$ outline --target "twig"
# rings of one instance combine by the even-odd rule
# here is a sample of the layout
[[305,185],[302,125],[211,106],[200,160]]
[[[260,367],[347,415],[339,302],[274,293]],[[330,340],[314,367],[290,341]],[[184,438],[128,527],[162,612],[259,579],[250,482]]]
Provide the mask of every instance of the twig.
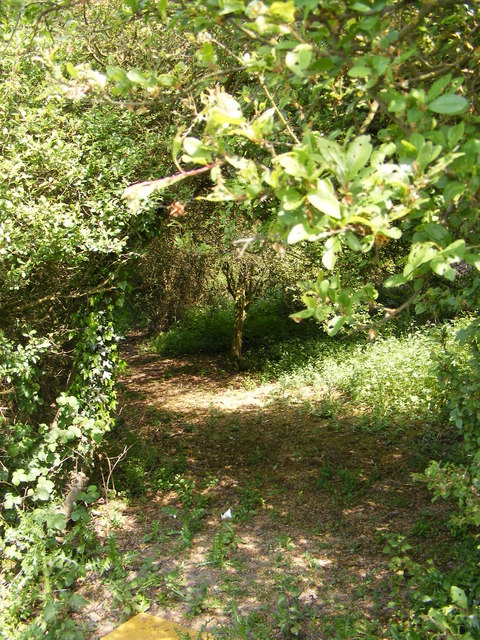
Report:
[[359,134],[363,134],[368,128],[374,119],[379,107],[378,100],[374,99],[370,106],[370,109],[359,131]]
[[275,102],[274,99],[264,81],[263,77],[259,74],[258,78],[261,85],[281,121],[296,144],[300,144],[300,141],[296,135],[291,128],[288,122],[285,118]]

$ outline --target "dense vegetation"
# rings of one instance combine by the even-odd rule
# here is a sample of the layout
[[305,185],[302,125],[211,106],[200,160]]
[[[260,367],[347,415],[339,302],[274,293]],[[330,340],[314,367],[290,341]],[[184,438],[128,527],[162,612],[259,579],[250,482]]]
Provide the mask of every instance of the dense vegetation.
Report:
[[[83,605],[77,589],[92,568],[125,579],[113,536],[106,555],[96,541],[90,513],[100,494],[102,462],[116,436],[118,347],[122,334],[139,329],[149,334],[148,348],[166,355],[229,353],[231,365],[290,390],[307,385],[323,391],[321,415],[340,416],[343,404],[354,407],[356,426],[373,434],[411,434],[413,452],[419,428],[435,445],[416,476],[438,498],[449,499],[451,543],[465,555],[464,567],[447,557],[439,568],[408,557],[408,544],[391,537],[392,567],[408,581],[409,605],[398,590],[399,615],[388,626],[390,638],[477,638],[480,634],[477,534],[480,518],[478,295],[480,288],[480,234],[478,213],[480,134],[478,61],[480,17],[476,2],[410,2],[375,0],[337,2],[212,0],[186,3],[162,0],[46,0],[30,3],[8,0],[0,6],[1,61],[0,114],[2,129],[0,204],[0,364],[1,632],[7,638],[81,638],[83,633],[71,613]],[[264,636],[247,628],[242,637],[298,637],[303,630],[279,600],[277,625]],[[182,495],[184,461],[176,459],[168,468],[163,487]],[[129,492],[128,472],[136,462],[127,456],[118,470]],[[189,510],[191,535],[199,524]]]

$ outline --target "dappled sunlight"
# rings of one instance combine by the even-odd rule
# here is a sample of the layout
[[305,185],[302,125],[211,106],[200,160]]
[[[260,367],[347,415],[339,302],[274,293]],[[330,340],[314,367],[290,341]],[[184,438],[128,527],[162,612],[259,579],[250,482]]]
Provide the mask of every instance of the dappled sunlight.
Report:
[[[247,375],[225,371],[218,359],[184,358],[177,361],[144,355],[129,359],[129,370],[122,380],[120,422],[111,445],[111,456],[127,444],[130,453],[118,466],[113,477],[117,491],[134,490],[143,497],[133,503],[111,498],[95,512],[94,527],[107,545],[109,533],[114,533],[121,554],[131,555],[127,582],[147,581],[151,612],[180,624],[193,615],[192,627],[198,630],[205,624],[210,628],[231,622],[232,605],[245,615],[256,612],[275,611],[281,592],[303,604],[313,616],[334,616],[352,601],[365,618],[388,619],[389,561],[382,552],[385,535],[412,529],[419,514],[440,512],[442,505],[432,505],[424,487],[412,482],[403,441],[358,429],[349,409],[331,416],[322,410],[322,390],[311,386],[288,393],[277,384],[258,385]],[[111,610],[109,620],[97,621],[99,631],[121,614],[120,604]],[[152,577],[147,577],[145,562],[151,567]],[[227,512],[232,519],[221,520]],[[312,631],[312,640],[321,637]]]

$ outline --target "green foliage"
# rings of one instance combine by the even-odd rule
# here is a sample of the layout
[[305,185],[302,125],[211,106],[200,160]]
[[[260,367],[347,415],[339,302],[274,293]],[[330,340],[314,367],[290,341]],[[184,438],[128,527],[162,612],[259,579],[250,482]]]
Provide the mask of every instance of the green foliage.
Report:
[[[189,309],[177,325],[155,337],[149,344],[154,351],[163,355],[202,354],[227,353],[230,345],[233,326],[233,304]],[[245,321],[244,334],[245,348],[255,350],[260,344],[273,343],[292,334],[304,334],[316,328],[297,327],[288,319],[284,303],[275,299],[261,299],[253,304]]]
[[[64,533],[67,523],[61,507],[69,490],[69,476],[73,469],[91,473],[96,449],[112,425],[116,406],[115,377],[119,367],[117,327],[127,283],[125,269],[132,257],[130,233],[148,235],[151,219],[147,213],[141,219],[123,206],[118,187],[139,171],[150,154],[144,149],[132,153],[131,134],[139,120],[135,113],[118,114],[110,107],[87,111],[49,96],[53,81],[47,72],[51,43],[40,34],[34,44],[22,27],[17,25],[0,63],[5,80],[0,91],[0,115],[3,139],[1,167],[5,179],[0,188],[0,303],[3,323],[0,331],[1,457],[3,543],[1,584],[12,579],[12,588],[1,595],[9,605],[1,611],[13,639],[25,631],[28,637],[80,637],[68,615],[71,604],[68,591],[85,570],[76,550],[89,535],[82,525],[89,520],[88,505],[99,496],[93,488],[79,494],[72,515],[77,543],[68,535],[62,553],[56,551],[55,537]],[[69,45],[66,40],[54,52],[61,59]],[[13,538],[17,539],[23,554],[14,553]],[[30,46],[38,47],[39,56],[31,53]]]
[[234,510],[233,518],[234,522],[243,522],[248,521],[258,508],[265,504],[257,483],[251,482],[244,485],[241,490],[240,500],[238,505]]
[[458,514],[452,519],[453,525],[461,529],[469,525],[479,526],[480,522],[480,500],[478,494],[480,483],[480,461],[479,456],[480,434],[480,404],[478,394],[480,379],[480,357],[478,347],[478,320],[476,319],[459,331],[457,338],[463,347],[459,348],[446,347],[439,358],[438,371],[439,385],[446,399],[445,408],[450,421],[463,437],[465,453],[463,463],[451,462],[442,465],[437,461],[432,461],[424,475],[419,475],[419,479],[423,479],[434,492],[435,499],[451,497],[457,502],[459,509]]
[[[457,46],[453,33],[474,37],[479,15],[475,3],[456,4],[455,16],[447,16],[440,5],[407,8],[394,2],[340,4],[295,2],[256,6],[237,3],[226,8],[195,2],[184,12],[202,35],[198,59],[228,74],[229,65],[239,65],[244,74],[231,95],[228,85],[205,88],[200,77],[192,92],[202,93],[203,109],[190,126],[180,131],[176,140],[175,160],[183,149],[182,162],[210,169],[214,188],[206,198],[216,202],[247,201],[254,206],[260,199],[273,198],[277,216],[271,220],[270,235],[278,245],[314,241],[322,244],[322,263],[327,270],[334,271],[341,253],[356,253],[359,261],[381,245],[400,240],[403,244],[403,270],[387,280],[386,285],[393,287],[415,281],[409,305],[429,288],[429,273],[452,282],[461,261],[478,266],[475,197],[478,179],[475,168],[478,149],[478,124],[474,106],[476,87],[468,67],[476,63],[464,44]],[[333,336],[344,325],[357,324],[357,309],[376,300],[375,287],[369,283],[343,289],[337,274],[319,280],[306,290],[303,301],[306,307],[295,319],[315,316]],[[149,184],[144,196],[192,174],[192,170]],[[234,38],[223,22],[225,14],[238,26]],[[418,72],[427,56],[434,71],[424,74]],[[262,39],[271,38],[267,47]]]
[[[320,417],[331,417],[335,412],[342,411],[342,406],[347,400],[363,410],[358,416],[359,425],[371,430],[382,430],[393,424],[438,420],[438,408],[443,402],[436,374],[436,355],[440,342],[439,329],[426,327],[413,333],[407,332],[378,338],[370,343],[360,336],[334,341],[321,336],[304,340],[293,339],[257,349],[254,354],[247,353],[246,361],[253,367],[261,367],[261,376],[267,380],[276,379],[285,390],[310,386],[323,391],[324,395],[320,401],[310,407],[311,413]],[[452,349],[458,353],[458,345],[454,346],[455,327],[446,324],[445,330]]]
[[227,306],[207,309],[194,309],[187,311],[185,317],[177,326],[158,336],[152,341],[152,346],[155,351],[164,355],[174,355],[204,353],[227,353],[233,326],[233,309]]
[[386,538],[387,544],[384,550],[390,557],[390,566],[398,576],[396,588],[402,589],[407,586],[412,609],[408,617],[399,625],[395,625],[390,629],[391,637],[401,640],[416,640],[422,638],[438,638],[447,636],[453,638],[477,638],[480,631],[480,611],[478,605],[478,595],[480,586],[478,578],[476,541],[468,535],[456,551],[458,555],[455,560],[462,560],[452,571],[441,571],[432,560],[420,563],[411,558],[412,547],[403,536],[388,534]]
[[[221,224],[204,231],[222,238],[200,245],[206,254],[214,246],[231,255],[232,231],[251,237],[246,244],[271,242],[280,256],[290,244],[307,256],[306,243],[318,243],[311,262],[327,271],[302,284],[302,309],[292,316],[299,321],[313,317],[332,336],[352,326],[383,322],[413,305],[417,314],[478,310],[480,229],[477,216],[479,180],[478,50],[479,8],[475,2],[404,3],[388,0],[337,3],[300,0],[264,3],[236,1],[179,3],[162,1],[19,3],[13,0],[2,4],[0,30],[6,45],[1,61],[2,183],[0,187],[0,390],[2,395],[1,436],[3,502],[8,576],[16,576],[8,630],[21,623],[21,633],[36,616],[32,633],[75,635],[55,586],[64,584],[64,567],[53,551],[53,539],[67,524],[59,512],[69,472],[80,465],[88,472],[104,433],[110,429],[116,404],[114,378],[118,367],[117,330],[139,251],[161,226],[178,227],[174,244],[180,251],[193,243],[195,227],[208,228],[207,218],[219,202]],[[350,400],[362,409],[360,427],[381,431],[407,421],[435,425],[448,415],[465,440],[462,462],[432,463],[424,477],[437,496],[453,497],[459,504],[456,528],[479,525],[478,321],[463,335],[471,354],[462,362],[459,347],[444,339],[438,379],[430,352],[437,343],[429,331],[380,338],[368,350],[360,339],[327,344],[322,340],[258,346],[263,333],[289,335],[283,324],[264,313],[251,320],[251,363],[266,358],[265,376],[279,376],[284,387],[309,384],[325,388],[320,414]],[[424,615],[425,632],[461,638],[477,636],[477,598],[463,582],[453,580]],[[225,309],[208,323],[200,311],[192,312],[184,324],[157,339],[159,352],[211,352],[227,345],[232,317]],[[176,489],[182,511],[182,538],[186,545],[202,516],[193,486],[167,469],[155,479]],[[298,635],[295,598],[279,604],[280,628],[285,635]],[[138,491],[146,465],[137,458],[124,471]],[[199,198],[207,203],[189,227],[182,222],[189,201]],[[166,189],[186,197],[170,208],[164,194],[161,211],[152,195]],[[401,287],[406,296],[393,309],[386,306],[386,291]],[[23,555],[36,561],[32,567],[10,544],[17,529]],[[344,474],[345,495],[355,489],[355,479]],[[89,516],[81,505],[74,516],[81,522]],[[382,258],[393,246],[394,264]],[[83,504],[93,499],[93,491],[81,495]],[[412,626],[412,639],[424,633]]]
[[278,585],[278,589],[279,593],[277,603],[277,610],[275,614],[275,621],[283,637],[288,638],[299,638],[302,630],[302,622],[306,616],[306,612],[299,599],[301,591],[292,579],[286,577],[281,579]]
[[219,569],[222,569],[229,559],[232,553],[236,552],[237,544],[234,528],[229,524],[223,521],[218,531],[213,538],[212,545],[208,553],[208,561],[212,563],[212,565]]

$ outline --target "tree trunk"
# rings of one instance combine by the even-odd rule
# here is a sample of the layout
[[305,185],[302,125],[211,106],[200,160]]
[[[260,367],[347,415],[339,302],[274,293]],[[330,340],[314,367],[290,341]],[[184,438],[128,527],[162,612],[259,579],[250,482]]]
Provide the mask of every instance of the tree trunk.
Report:
[[247,313],[247,302],[244,290],[236,293],[234,301],[234,322],[230,356],[234,367],[237,371],[240,367],[242,353],[243,328]]

